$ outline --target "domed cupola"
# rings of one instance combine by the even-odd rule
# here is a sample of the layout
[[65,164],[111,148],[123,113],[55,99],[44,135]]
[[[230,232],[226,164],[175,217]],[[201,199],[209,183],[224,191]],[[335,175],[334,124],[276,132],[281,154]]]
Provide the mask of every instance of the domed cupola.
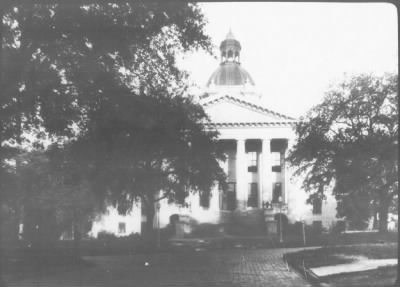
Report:
[[242,86],[249,85],[254,86],[254,82],[249,73],[245,69],[241,67],[240,58],[241,45],[239,41],[235,39],[233,34],[230,30],[225,39],[220,46],[221,57],[221,61],[220,65],[214,73],[212,74],[207,83],[207,88],[213,85],[218,86]]

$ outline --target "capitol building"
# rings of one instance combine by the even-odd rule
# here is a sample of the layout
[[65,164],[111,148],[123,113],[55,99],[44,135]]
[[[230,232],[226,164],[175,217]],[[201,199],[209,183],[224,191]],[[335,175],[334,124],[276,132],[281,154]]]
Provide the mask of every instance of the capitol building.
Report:
[[[187,222],[184,232],[190,233],[196,224],[206,223],[224,226],[237,224],[262,229],[267,233],[276,233],[278,217],[292,223],[299,221],[328,228],[336,221],[336,201],[329,193],[325,199],[307,203],[308,196],[301,186],[303,180],[292,176],[295,167],[290,167],[284,159],[296,141],[294,129],[296,119],[272,110],[268,108],[268,100],[264,100],[265,95],[257,91],[256,84],[247,70],[243,67],[240,57],[242,46],[230,31],[220,45],[220,64],[211,75],[199,100],[211,121],[210,128],[218,130],[220,143],[226,155],[226,160],[221,163],[227,177],[227,188],[223,190],[216,184],[211,192],[211,196],[205,196],[200,193],[193,193],[186,200],[186,204],[169,203],[166,199],[158,205],[154,225],[161,228],[167,226],[174,215]],[[120,236],[141,232],[141,227],[146,220],[139,202],[127,216],[119,215],[115,209],[111,208],[93,224],[90,235],[96,237],[100,231],[111,232]],[[278,95],[267,95],[271,102]]]

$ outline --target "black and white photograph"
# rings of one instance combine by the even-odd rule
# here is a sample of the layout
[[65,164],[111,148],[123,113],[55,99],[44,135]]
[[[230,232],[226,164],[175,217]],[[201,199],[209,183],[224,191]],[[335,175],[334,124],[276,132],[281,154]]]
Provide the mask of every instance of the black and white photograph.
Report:
[[163,287],[182,286],[285,287],[400,286],[398,219],[398,124],[399,12],[395,2],[372,1],[282,2],[209,2],[122,0],[1,0],[0,5],[0,240],[0,287],[103,287]]

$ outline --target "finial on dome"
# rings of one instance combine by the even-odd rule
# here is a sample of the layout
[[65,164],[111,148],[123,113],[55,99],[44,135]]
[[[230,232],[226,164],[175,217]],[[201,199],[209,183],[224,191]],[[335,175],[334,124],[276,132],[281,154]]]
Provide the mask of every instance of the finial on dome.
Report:
[[234,34],[233,36],[232,30],[233,29],[229,28],[229,31],[226,37],[226,39],[235,39]]

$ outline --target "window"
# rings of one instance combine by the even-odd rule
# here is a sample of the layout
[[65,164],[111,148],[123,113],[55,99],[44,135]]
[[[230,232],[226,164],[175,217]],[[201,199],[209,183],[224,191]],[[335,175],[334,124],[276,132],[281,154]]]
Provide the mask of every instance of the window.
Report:
[[186,190],[188,188],[184,187],[184,189],[177,189],[175,193],[175,200],[176,204],[180,205],[181,206],[186,206],[186,195],[187,197]]
[[319,198],[315,198],[313,201],[313,214],[321,214],[322,212],[322,200]]
[[258,207],[258,184],[256,183],[251,183],[249,184],[248,197],[248,204],[247,202],[248,207]]
[[275,203],[279,203],[279,199],[282,195],[282,184],[279,182],[275,182],[277,183],[273,183],[273,197],[272,202]]
[[257,172],[257,152],[253,151],[247,153],[248,165],[248,171],[251,172]]
[[125,234],[126,232],[126,224],[124,222],[120,222],[119,224],[118,222],[118,233],[121,234]]
[[236,183],[234,182],[229,182],[228,184],[227,182],[227,186],[226,190],[224,190],[220,189],[221,200],[220,201],[220,209],[223,210],[231,210],[231,211],[236,209]]
[[210,204],[210,194],[211,196],[210,192],[200,191],[199,196],[200,202],[200,206],[204,207],[205,208],[209,208]]
[[228,54],[228,61],[232,61],[233,59],[233,51],[231,50],[229,50],[227,56]]
[[272,171],[275,172],[281,172],[281,153],[279,152],[273,152],[271,153],[272,167]]

